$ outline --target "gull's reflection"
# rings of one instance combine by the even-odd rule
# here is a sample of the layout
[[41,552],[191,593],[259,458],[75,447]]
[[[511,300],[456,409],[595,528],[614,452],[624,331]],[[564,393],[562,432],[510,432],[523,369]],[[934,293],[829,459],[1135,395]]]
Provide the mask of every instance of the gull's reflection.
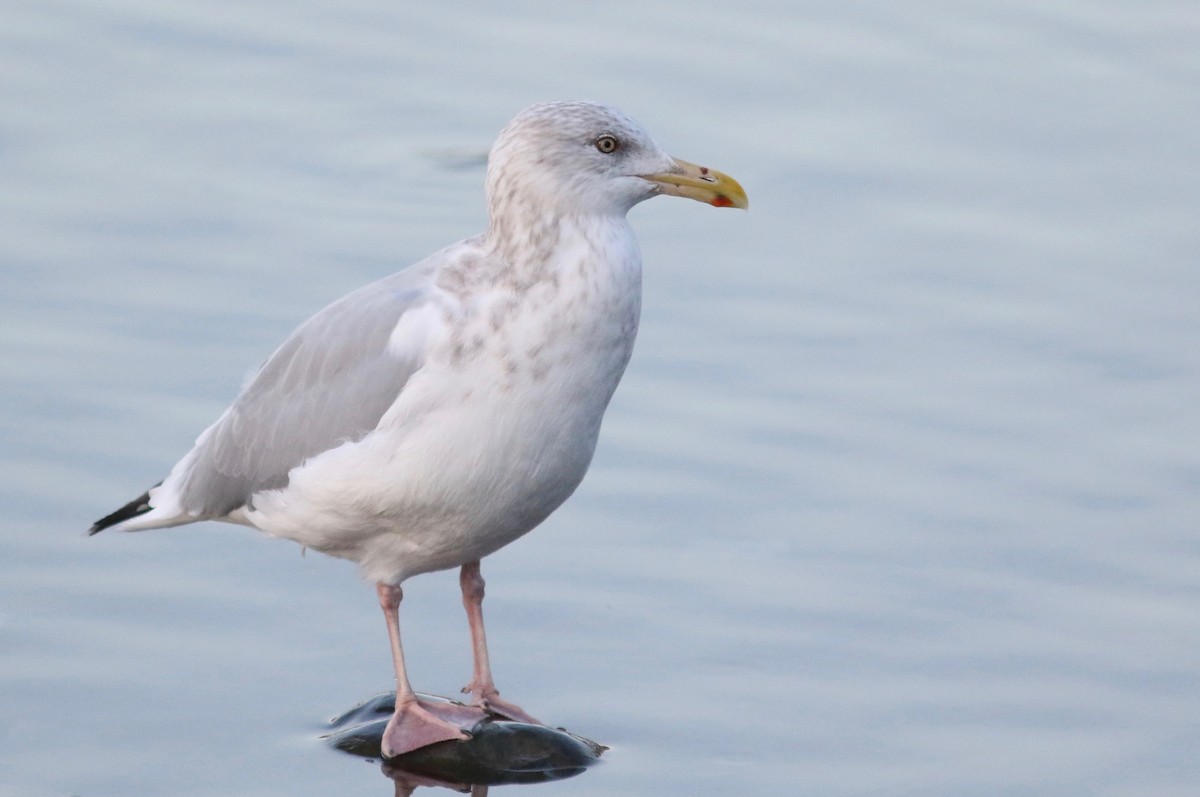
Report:
[[[419,786],[439,786],[479,796],[486,795],[488,785],[543,782],[575,776],[596,762],[607,747],[559,729],[489,718],[471,729],[472,739],[437,743],[382,762],[383,773],[394,781],[397,795],[408,795]],[[327,738],[332,746],[347,753],[368,758],[381,758],[381,736],[394,707],[394,694],[388,693],[377,696],[334,719]],[[443,699],[422,695],[427,700]]]

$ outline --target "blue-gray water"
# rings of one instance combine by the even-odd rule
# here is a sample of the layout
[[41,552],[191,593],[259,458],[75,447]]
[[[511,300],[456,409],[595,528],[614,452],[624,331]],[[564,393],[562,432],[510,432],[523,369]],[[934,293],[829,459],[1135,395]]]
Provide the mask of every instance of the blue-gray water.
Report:
[[[752,198],[747,215],[661,198],[633,211],[647,263],[644,323],[632,366],[610,410],[593,470],[575,497],[540,529],[487,561],[489,631],[501,690],[539,716],[612,745],[604,766],[538,794],[1196,795],[1200,779],[1200,8],[1183,2],[659,3],[475,3],[417,11],[395,2],[283,3],[6,0],[0,15],[0,796],[392,794],[377,767],[326,750],[315,740],[322,720],[390,685],[386,636],[372,592],[348,565],[218,524],[136,535],[81,536],[89,523],[157,481],[291,327],[334,297],[482,227],[482,171],[471,163],[512,114],[535,99],[600,98],[639,116],[669,152],[735,174]],[[417,687],[449,694],[469,678],[469,647],[453,574],[410,581],[403,618]]]

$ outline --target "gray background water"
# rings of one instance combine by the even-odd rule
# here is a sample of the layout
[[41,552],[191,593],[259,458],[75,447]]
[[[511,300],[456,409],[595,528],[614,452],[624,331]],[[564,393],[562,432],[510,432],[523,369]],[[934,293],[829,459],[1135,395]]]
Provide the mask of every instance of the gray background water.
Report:
[[[605,766],[539,794],[1195,795],[1200,787],[1200,146],[1200,8],[1187,2],[649,3],[467,3],[423,10],[392,2],[284,3],[7,0],[0,10],[0,381],[0,795],[391,794],[377,767],[326,751],[315,739],[324,719],[389,686],[387,643],[372,593],[348,565],[218,524],[141,535],[82,537],[86,525],[156,481],[231,398],[246,375],[299,320],[337,296],[483,226],[480,154],[511,114],[534,100],[593,97],[637,115],[671,153],[734,173],[752,196],[748,215],[661,199],[633,211],[647,263],[644,323],[634,361],[609,413],[593,470],[576,496],[543,527],[486,562],[493,653],[502,691],[538,715],[613,745]],[[447,694],[467,680],[470,654],[452,573],[411,581],[404,622],[416,685]]]

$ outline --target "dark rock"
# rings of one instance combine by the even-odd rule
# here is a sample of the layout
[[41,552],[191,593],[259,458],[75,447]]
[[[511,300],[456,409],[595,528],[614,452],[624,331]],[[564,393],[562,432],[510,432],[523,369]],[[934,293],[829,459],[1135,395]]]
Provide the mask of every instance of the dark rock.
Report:
[[[493,715],[474,726],[469,740],[440,742],[384,761],[384,772],[396,779],[414,777],[450,786],[538,782],[564,778],[579,774],[598,761],[607,747],[561,729],[510,721]],[[324,737],[338,750],[367,758],[381,758],[381,739],[386,724],[394,708],[394,694],[388,693],[372,698],[331,721],[331,732]],[[442,698],[421,695],[423,700],[446,700]]]

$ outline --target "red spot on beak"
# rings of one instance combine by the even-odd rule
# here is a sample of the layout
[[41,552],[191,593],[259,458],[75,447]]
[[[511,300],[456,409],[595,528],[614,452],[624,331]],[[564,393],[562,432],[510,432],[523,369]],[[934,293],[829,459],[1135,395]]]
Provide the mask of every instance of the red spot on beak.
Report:
[[729,207],[733,205],[733,202],[727,197],[723,195],[718,195],[709,203],[713,206],[718,207]]

